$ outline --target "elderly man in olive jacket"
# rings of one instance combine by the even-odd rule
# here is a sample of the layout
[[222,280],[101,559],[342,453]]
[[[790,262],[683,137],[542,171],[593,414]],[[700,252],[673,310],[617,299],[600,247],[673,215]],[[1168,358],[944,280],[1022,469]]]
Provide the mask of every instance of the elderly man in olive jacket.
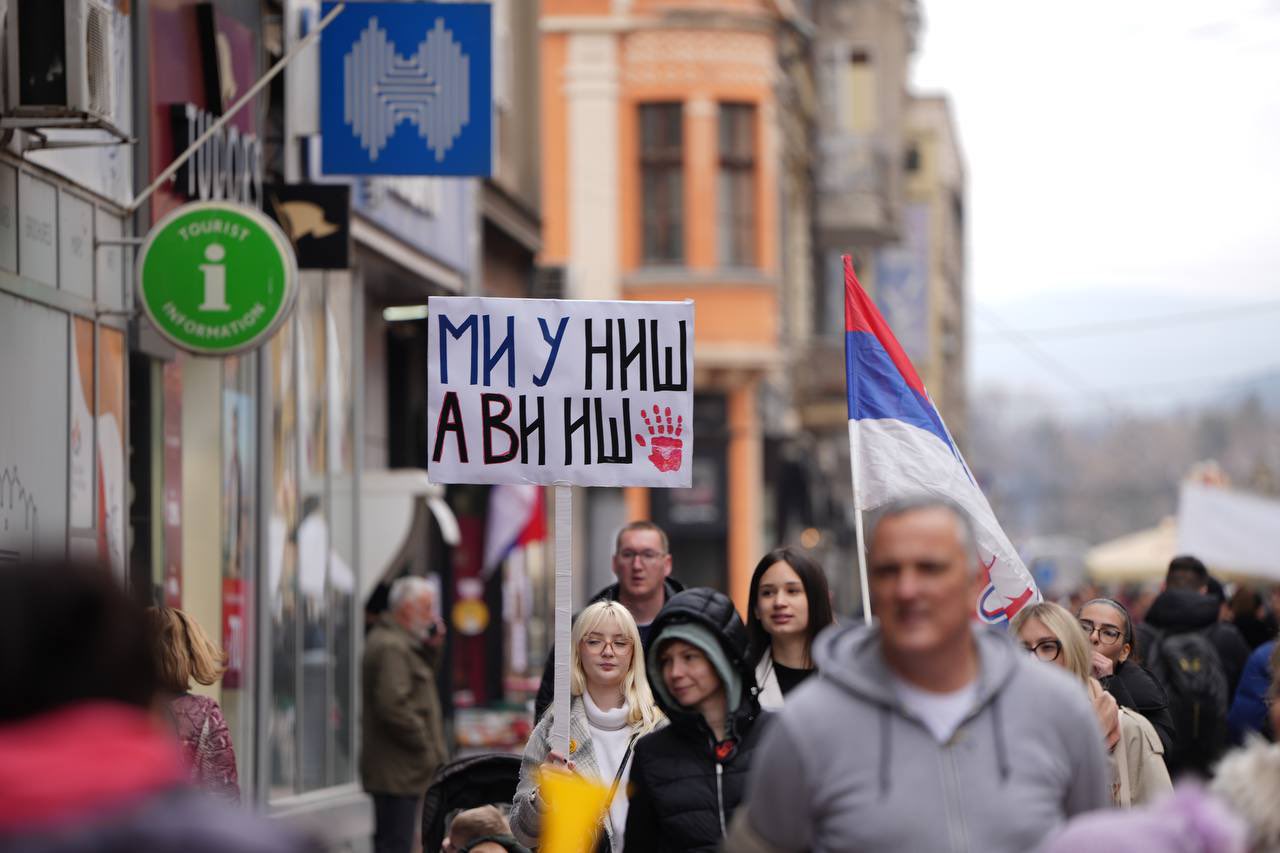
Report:
[[389,610],[367,636],[362,665],[362,751],[360,765],[363,786],[373,797],[375,812],[374,853],[409,853],[413,845],[419,803],[438,766],[447,759],[434,669],[438,665],[444,629],[436,613],[433,587],[422,577],[411,576],[398,579],[390,589]]

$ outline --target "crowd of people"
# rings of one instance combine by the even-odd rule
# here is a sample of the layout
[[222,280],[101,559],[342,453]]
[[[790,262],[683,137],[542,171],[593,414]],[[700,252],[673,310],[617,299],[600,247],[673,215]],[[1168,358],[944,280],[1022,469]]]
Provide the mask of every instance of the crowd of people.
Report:
[[[1280,850],[1280,822],[1270,815],[1280,777],[1280,747],[1244,737],[1273,732],[1275,623],[1256,595],[1237,592],[1228,607],[1202,563],[1190,556],[1173,560],[1160,594],[1137,623],[1120,600],[1094,597],[1069,609],[1051,601],[1028,605],[1001,631],[975,623],[972,610],[983,585],[969,518],[948,501],[922,497],[882,508],[868,536],[869,580],[877,621],[834,626],[825,572],[798,549],[781,549],[765,555],[752,574],[745,627],[727,596],[712,589],[683,589],[674,579],[664,532],[644,521],[620,532],[613,557],[617,584],[601,592],[573,626],[570,755],[552,750],[549,673],[510,814],[516,837],[532,849],[548,809],[537,784],[546,773],[572,772],[608,784],[609,798],[593,844],[598,851],[1080,850],[1114,832],[1140,838],[1145,825],[1160,825],[1136,850]],[[1174,788],[1174,779],[1199,779],[1202,786]]]
[[[596,851],[1067,851],[1102,846],[1161,851],[1280,851],[1280,754],[1275,611],[1280,600],[1240,588],[1228,599],[1200,561],[1184,555],[1171,562],[1162,590],[1138,618],[1112,597],[1028,604],[1001,630],[979,624],[972,611],[984,583],[968,516],[948,501],[924,497],[884,506],[868,529],[868,579],[876,620],[835,622],[825,570],[797,548],[765,554],[751,576],[745,622],[723,592],[679,585],[665,532],[648,521],[630,523],[617,535],[612,562],[616,580],[574,618],[571,642],[568,751],[553,742],[552,678],[545,678],[511,798],[453,814],[440,849],[484,853],[536,850],[558,803],[543,795],[550,773],[593,779],[608,794],[586,848]],[[168,607],[143,610],[97,567],[30,564],[0,571],[0,746],[0,851],[299,851],[323,848],[316,841],[235,810],[239,795],[230,736],[217,704],[191,688],[217,682],[226,659],[188,614]],[[445,636],[430,582],[405,576],[390,586],[387,610],[367,634],[362,671],[363,727],[360,775],[373,803],[377,853],[413,850],[425,792],[448,759],[435,676]]]

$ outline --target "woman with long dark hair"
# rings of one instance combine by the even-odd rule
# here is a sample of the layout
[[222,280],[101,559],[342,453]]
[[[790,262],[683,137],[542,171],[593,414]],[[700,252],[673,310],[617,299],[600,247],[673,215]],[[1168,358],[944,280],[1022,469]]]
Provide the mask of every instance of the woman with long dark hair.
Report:
[[798,549],[783,547],[769,552],[758,563],[751,578],[747,627],[751,658],[756,661],[756,679],[761,707],[775,709],[782,707],[786,695],[814,672],[809,650],[816,635],[833,622],[828,583],[822,568]]

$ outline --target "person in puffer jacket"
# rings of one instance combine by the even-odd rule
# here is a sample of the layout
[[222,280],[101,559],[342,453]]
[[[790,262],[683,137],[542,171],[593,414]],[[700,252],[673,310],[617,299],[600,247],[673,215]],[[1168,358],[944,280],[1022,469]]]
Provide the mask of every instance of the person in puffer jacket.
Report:
[[735,810],[743,799],[752,756],[771,717],[760,709],[745,628],[732,603],[723,593],[698,587],[672,596],[654,621],[648,655],[648,672],[656,701],[671,724],[638,740],[629,778],[632,786],[625,838],[627,851],[718,851]]

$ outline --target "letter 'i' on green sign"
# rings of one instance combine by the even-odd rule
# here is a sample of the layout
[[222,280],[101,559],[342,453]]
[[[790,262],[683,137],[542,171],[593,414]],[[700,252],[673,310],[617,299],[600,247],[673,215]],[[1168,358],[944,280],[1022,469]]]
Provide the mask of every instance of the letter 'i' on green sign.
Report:
[[138,258],[138,297],[148,317],[159,332],[178,347],[203,355],[230,355],[260,346],[272,335],[293,309],[297,286],[296,260],[289,242],[277,225],[258,210],[224,202],[197,202],[180,207],[163,218],[148,234]]

